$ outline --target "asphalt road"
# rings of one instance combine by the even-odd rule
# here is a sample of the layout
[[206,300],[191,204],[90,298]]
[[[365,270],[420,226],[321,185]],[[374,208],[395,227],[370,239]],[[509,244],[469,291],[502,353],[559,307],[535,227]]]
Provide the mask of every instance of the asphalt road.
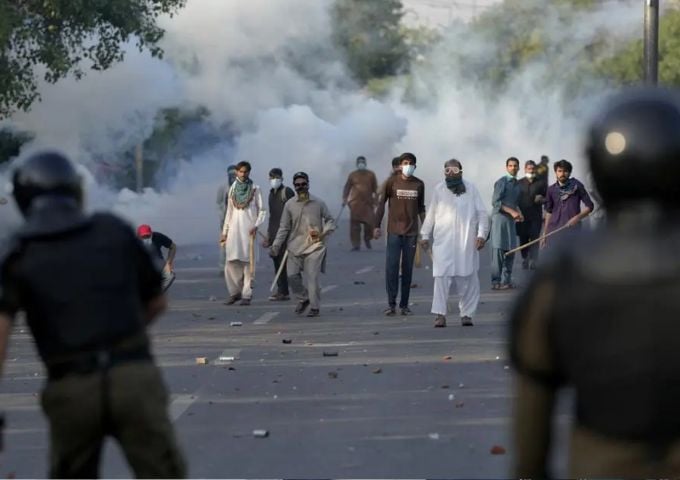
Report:
[[[173,397],[170,410],[193,477],[252,478],[495,478],[508,476],[513,448],[510,440],[511,378],[506,351],[507,315],[514,293],[490,291],[488,248],[482,251],[482,300],[472,328],[459,326],[456,297],[452,295],[448,329],[434,329],[430,312],[432,285],[429,257],[423,257],[423,267],[415,270],[411,299],[414,316],[383,317],[386,302],[384,282],[384,241],[375,241],[373,251],[350,252],[346,223],[329,241],[329,255],[320,318],[309,318],[293,314],[294,302],[267,302],[273,272],[272,261],[261,251],[252,306],[225,306],[226,287],[217,272],[217,246],[180,246],[177,264],[177,279],[170,292],[171,308],[152,329],[155,353]],[[38,395],[45,378],[24,323],[16,323],[4,376],[0,384],[0,407],[7,412],[6,451],[0,455],[0,476],[45,477],[47,469],[47,435],[45,419],[40,411]],[[108,442],[100,474],[105,477],[131,477],[117,445]],[[490,454],[495,444],[506,449],[506,455]],[[268,430],[268,438],[254,437],[253,430]],[[517,268],[516,280],[522,285],[526,274]],[[196,357],[207,357],[208,365],[197,365]]]

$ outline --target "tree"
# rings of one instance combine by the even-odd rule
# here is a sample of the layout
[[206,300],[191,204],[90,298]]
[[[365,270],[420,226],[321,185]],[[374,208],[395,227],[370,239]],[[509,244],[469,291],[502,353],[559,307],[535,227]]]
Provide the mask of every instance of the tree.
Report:
[[104,70],[124,58],[125,43],[134,38],[140,51],[146,49],[154,56],[161,57],[162,53],[159,42],[165,32],[156,23],[159,16],[165,14],[173,14],[185,4],[186,0],[0,0],[0,119],[9,115],[17,109],[28,110],[33,102],[41,98],[37,89],[38,70],[46,81],[53,83],[71,74],[78,78],[83,77],[85,69]]
[[401,0],[368,1],[364,0],[335,0],[331,13],[333,25],[333,41],[344,55],[348,68],[357,81],[364,85],[372,79],[378,79],[396,75],[408,67],[409,49],[405,41],[404,32],[400,25],[404,13]]
[[[659,82],[665,85],[676,87],[680,86],[680,4],[676,2],[671,9],[667,10],[660,20],[659,37]],[[628,43],[615,54],[600,60],[597,65],[596,70],[616,85],[630,85],[642,83],[644,77],[643,54],[643,42],[641,38]]]

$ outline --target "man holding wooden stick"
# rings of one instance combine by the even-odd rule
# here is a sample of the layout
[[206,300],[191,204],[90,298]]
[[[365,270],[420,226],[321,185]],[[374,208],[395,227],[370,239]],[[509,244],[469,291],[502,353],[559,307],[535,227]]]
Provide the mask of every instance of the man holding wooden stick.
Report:
[[294,313],[301,314],[309,307],[308,317],[316,317],[320,315],[320,302],[321,290],[319,280],[320,273],[324,273],[327,249],[324,240],[336,227],[334,219],[323,201],[309,194],[309,176],[304,172],[296,172],[293,177],[293,184],[297,197],[286,202],[284,206],[278,231],[270,250],[270,257],[277,257],[287,241],[288,282],[299,301]]
[[252,285],[255,269],[255,255],[254,248],[257,229],[264,221],[266,216],[260,188],[251,181],[250,176],[251,166],[249,162],[242,161],[236,165],[236,180],[229,189],[227,210],[221,237],[221,243],[226,252],[225,279],[230,296],[224,304],[231,305],[240,300],[241,305],[250,305],[252,296]]
[[[575,178],[571,178],[572,164],[566,160],[560,160],[553,165],[557,181],[548,188],[545,206],[545,215],[543,237],[539,244],[544,249],[547,245],[546,235],[564,226],[580,228],[580,221],[592,212],[594,205],[583,184]],[[586,207],[581,209],[582,204]]]

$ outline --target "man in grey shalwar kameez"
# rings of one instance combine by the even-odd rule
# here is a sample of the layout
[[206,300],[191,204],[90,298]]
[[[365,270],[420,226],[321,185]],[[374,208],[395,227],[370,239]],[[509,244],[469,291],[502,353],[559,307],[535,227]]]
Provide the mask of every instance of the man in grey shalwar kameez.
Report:
[[524,220],[518,205],[521,194],[521,190],[516,178],[519,168],[519,160],[513,156],[506,160],[507,174],[494,183],[492,202],[491,243],[492,251],[492,262],[491,277],[492,289],[499,290],[514,288],[512,281],[512,271],[514,259],[514,254],[506,256],[507,252],[517,247],[518,243],[515,224]]
[[[298,196],[285,203],[278,232],[270,250],[270,256],[277,257],[281,248],[287,241],[288,258],[287,263],[289,284],[294,293],[298,298],[299,302],[295,310],[296,314],[301,314],[309,307],[308,317],[317,317],[320,313],[320,300],[321,290],[319,280],[319,274],[325,271],[326,246],[324,242],[326,236],[336,229],[335,222],[324,202],[317,198],[309,195],[309,178],[305,172],[298,172],[293,177],[293,186]],[[306,280],[303,284],[303,273]]]

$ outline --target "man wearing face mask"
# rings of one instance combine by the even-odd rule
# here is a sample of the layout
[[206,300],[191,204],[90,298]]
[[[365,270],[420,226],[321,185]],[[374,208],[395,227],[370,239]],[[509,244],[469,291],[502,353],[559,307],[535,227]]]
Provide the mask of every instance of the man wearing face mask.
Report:
[[349,175],[344,188],[343,195],[343,205],[349,205],[350,211],[350,238],[352,246],[352,251],[360,251],[360,245],[361,229],[362,223],[364,228],[364,242],[367,249],[371,249],[371,239],[373,235],[373,223],[375,216],[374,210],[377,199],[377,191],[378,187],[376,177],[373,171],[367,169],[367,165],[365,157],[359,156],[356,160],[357,169]]
[[[294,191],[290,188],[283,185],[282,170],[279,168],[272,168],[269,173],[270,184],[271,188],[268,201],[269,205],[269,219],[267,239],[262,242],[263,248],[269,248],[274,242],[280,223],[284,207],[287,201],[295,196]],[[270,301],[286,301],[290,299],[286,265],[284,265],[277,281],[277,292],[268,297]],[[285,243],[280,250],[277,256],[273,257],[275,272],[278,272],[283,260],[283,253],[286,248]]]
[[519,170],[519,160],[513,156],[506,160],[506,175],[495,182],[492,200],[492,221],[491,232],[492,256],[492,268],[491,281],[493,290],[502,290],[514,288],[512,281],[512,273],[514,258],[514,254],[505,255],[508,251],[518,247],[517,240],[516,223],[524,221],[523,214],[519,207],[519,202],[521,190],[516,177]]
[[402,171],[400,175],[395,175],[386,181],[384,195],[378,204],[378,208],[376,213],[374,238],[379,238],[382,233],[380,228],[385,211],[385,204],[389,202],[387,234],[386,277],[386,286],[388,298],[388,307],[383,313],[388,316],[396,315],[396,299],[399,289],[399,266],[401,257],[401,295],[399,306],[401,315],[412,315],[409,302],[413,265],[416,249],[419,221],[423,222],[425,216],[424,183],[413,175],[416,167],[416,158],[414,154],[406,152],[399,157]]
[[447,302],[451,285],[455,282],[457,291],[460,296],[459,307],[462,326],[473,326],[472,317],[476,311],[480,299],[479,270],[479,250],[484,246],[489,230],[489,217],[480,194],[474,185],[463,179],[462,165],[457,159],[451,159],[444,164],[444,181],[437,184],[434,189],[421,230],[421,243],[424,249],[429,250],[432,238],[434,290],[433,294],[432,311],[436,316],[434,327],[446,327]]
[[[236,169],[235,165],[229,165],[227,168],[227,184],[222,183],[218,189],[216,201],[218,210],[219,222],[219,231],[221,232],[223,228],[227,207],[228,200],[227,196],[230,188],[236,177]],[[220,276],[224,274],[224,270],[226,259],[226,251],[220,244],[219,271]]]
[[309,176],[304,172],[297,172],[293,177],[293,185],[298,197],[285,203],[278,231],[270,250],[270,257],[278,257],[287,242],[289,284],[299,300],[294,312],[301,315],[309,307],[308,317],[316,317],[320,315],[320,302],[321,290],[319,280],[320,273],[324,273],[327,249],[324,239],[337,228],[334,219],[323,201],[309,194]]
[[[571,177],[573,168],[571,163],[564,159],[554,164],[554,168],[557,181],[548,188],[545,206],[546,211],[543,236],[565,225],[580,228],[580,221],[592,212],[594,205],[584,185],[576,179]],[[541,248],[545,248],[548,240],[544,238],[540,243]],[[582,204],[586,207],[581,209]]]
[[[543,219],[543,213],[542,206],[545,201],[547,187],[547,183],[543,179],[539,179],[536,174],[536,165],[534,161],[528,160],[525,164],[525,177],[518,181],[521,192],[519,204],[520,209],[524,217],[524,221],[516,224],[520,244],[525,244],[539,238],[541,232]],[[521,251],[523,269],[535,269],[538,256],[539,245],[535,244]]]
[[[149,250],[155,258],[162,262],[163,266],[161,273],[163,278],[162,285],[162,290],[166,291],[173,282],[175,278],[174,267],[174,261],[177,249],[175,244],[172,239],[162,233],[156,231],[152,231],[151,227],[147,224],[141,224],[137,230],[137,235]],[[167,260],[163,257],[162,248],[168,249]]]

